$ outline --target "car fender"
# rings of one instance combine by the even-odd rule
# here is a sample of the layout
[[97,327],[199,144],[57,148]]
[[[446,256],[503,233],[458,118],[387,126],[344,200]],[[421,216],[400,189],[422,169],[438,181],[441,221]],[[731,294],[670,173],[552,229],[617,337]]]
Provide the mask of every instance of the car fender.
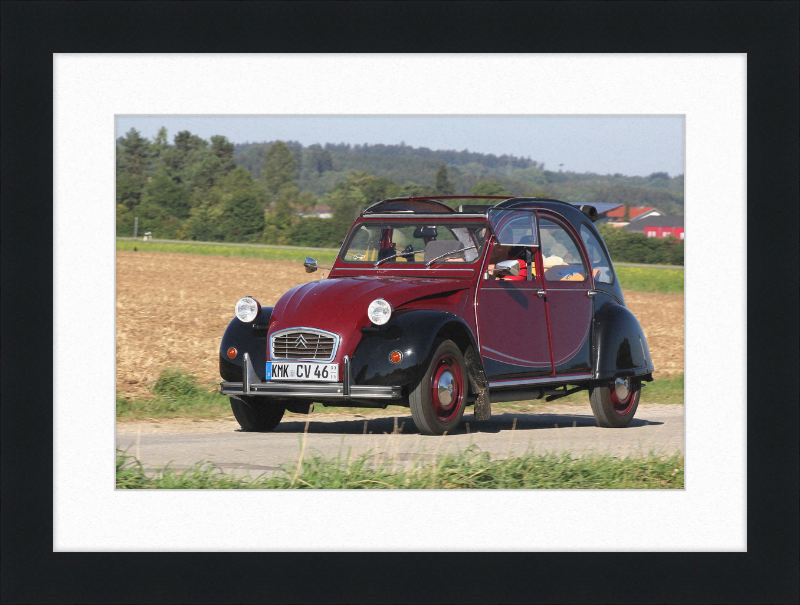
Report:
[[654,368],[644,332],[635,316],[624,306],[614,303],[605,303],[595,314],[593,329],[593,373],[595,379],[610,379],[629,376],[642,376],[652,373]]
[[[433,354],[433,343],[441,338],[453,340],[465,354],[471,345],[476,352],[478,348],[471,329],[461,317],[444,311],[432,310],[408,310],[396,313],[384,326],[362,328],[363,335],[352,356],[351,365],[354,384],[397,386],[406,387],[407,391],[416,387],[427,369]],[[470,355],[472,363],[467,365],[471,382],[477,378],[472,375],[480,371],[480,375],[477,379],[480,387],[484,387],[485,381],[479,355]],[[403,357],[399,363],[392,363],[389,356],[394,351],[400,351]],[[475,358],[479,367],[473,368]]]
[[[219,355],[220,374],[225,381],[242,381],[244,353],[248,354],[254,371],[260,380],[264,382],[266,373],[267,329],[274,307],[262,307],[259,314],[253,322],[243,322],[235,317],[230,321],[221,341]],[[227,352],[231,347],[236,349],[237,353],[233,359],[228,357]]]

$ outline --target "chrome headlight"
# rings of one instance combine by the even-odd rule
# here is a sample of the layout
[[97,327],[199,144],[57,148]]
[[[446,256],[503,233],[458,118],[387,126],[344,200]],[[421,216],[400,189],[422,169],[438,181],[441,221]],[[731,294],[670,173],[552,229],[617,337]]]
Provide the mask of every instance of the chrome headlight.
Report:
[[258,316],[262,307],[259,302],[250,296],[246,296],[238,301],[235,306],[235,313],[238,319],[246,323],[254,321]]
[[370,320],[377,325],[382,325],[388,322],[391,317],[393,310],[391,304],[381,298],[375,300],[369,305],[367,313]]

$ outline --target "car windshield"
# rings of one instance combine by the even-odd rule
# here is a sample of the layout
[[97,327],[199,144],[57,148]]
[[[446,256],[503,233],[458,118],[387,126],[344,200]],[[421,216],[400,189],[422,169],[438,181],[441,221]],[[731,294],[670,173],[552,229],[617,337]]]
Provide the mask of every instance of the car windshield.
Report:
[[388,223],[366,222],[359,225],[347,243],[340,257],[341,261],[349,263],[378,263],[383,266],[395,263],[424,265],[430,263],[431,268],[452,263],[473,263],[481,257],[487,233],[487,224],[475,222],[469,223],[445,222],[404,222]]

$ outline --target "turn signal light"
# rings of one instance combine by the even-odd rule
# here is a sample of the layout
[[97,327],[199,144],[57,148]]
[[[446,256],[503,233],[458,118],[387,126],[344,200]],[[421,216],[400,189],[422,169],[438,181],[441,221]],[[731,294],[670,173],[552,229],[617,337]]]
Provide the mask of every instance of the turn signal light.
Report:
[[402,360],[403,356],[401,351],[396,350],[391,352],[389,357],[391,362],[394,363],[398,363]]
[[234,359],[237,355],[237,350],[232,347],[227,350],[227,354],[230,359]]

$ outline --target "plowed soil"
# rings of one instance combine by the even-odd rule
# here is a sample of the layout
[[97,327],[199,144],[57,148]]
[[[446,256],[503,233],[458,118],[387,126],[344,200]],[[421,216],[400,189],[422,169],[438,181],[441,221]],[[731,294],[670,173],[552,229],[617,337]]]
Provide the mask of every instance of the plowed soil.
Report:
[[[179,254],[118,251],[116,284],[117,388],[121,395],[132,397],[148,396],[152,385],[165,367],[181,367],[209,385],[218,382],[218,350],[221,337],[233,314],[235,302],[244,295],[252,295],[266,306],[274,305],[284,292],[296,285],[322,278],[325,272],[306,274],[299,262],[275,261]],[[655,377],[683,373],[684,345],[684,296],[624,291],[626,303],[639,320],[644,330],[656,369]]]

